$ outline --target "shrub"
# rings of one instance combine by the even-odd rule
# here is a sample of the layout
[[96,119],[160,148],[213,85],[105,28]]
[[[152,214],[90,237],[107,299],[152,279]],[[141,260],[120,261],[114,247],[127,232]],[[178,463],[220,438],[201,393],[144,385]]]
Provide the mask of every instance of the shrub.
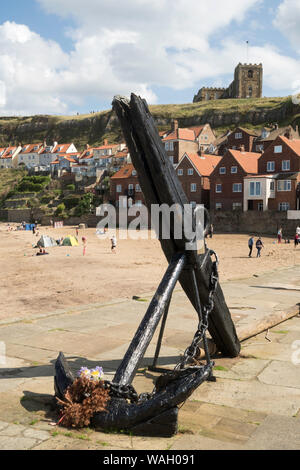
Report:
[[80,196],[69,196],[65,198],[64,197],[63,202],[64,204],[67,209],[70,209],[77,206],[80,201]]
[[55,215],[59,216],[63,215],[63,214],[65,210],[65,205],[66,204],[62,203],[58,205],[56,211],[55,210]]
[[75,191],[75,185],[74,184],[70,184],[66,186],[66,189],[71,191]]

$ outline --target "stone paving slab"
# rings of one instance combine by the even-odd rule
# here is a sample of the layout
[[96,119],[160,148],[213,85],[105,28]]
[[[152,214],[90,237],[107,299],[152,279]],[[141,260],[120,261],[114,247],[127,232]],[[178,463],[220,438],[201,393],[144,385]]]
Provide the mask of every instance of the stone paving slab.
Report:
[[264,450],[274,450],[278,449],[283,450],[300,450],[300,420],[293,418],[273,415],[267,417],[265,421],[257,429],[253,435],[252,435],[247,444],[247,449]]

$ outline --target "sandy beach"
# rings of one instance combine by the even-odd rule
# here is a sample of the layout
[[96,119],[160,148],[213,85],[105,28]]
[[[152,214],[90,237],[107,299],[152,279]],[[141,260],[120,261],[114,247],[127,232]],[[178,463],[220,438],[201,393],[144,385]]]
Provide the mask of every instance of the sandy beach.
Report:
[[[78,235],[79,245],[74,247],[64,246],[47,248],[48,256],[35,256],[38,250],[34,248],[41,235],[49,235],[56,239],[69,235],[76,235],[75,227],[67,227],[56,229],[49,227],[39,227],[39,236],[33,235],[31,231],[8,231],[8,224],[3,222],[0,226],[0,267],[1,271],[0,288],[1,307],[0,320],[19,318],[27,318],[33,315],[77,306],[104,302],[116,299],[132,298],[155,290],[167,266],[166,260],[157,240],[149,238],[137,240],[121,239],[122,233],[117,232],[118,245],[116,254],[111,253],[111,240],[97,237],[95,228],[80,230]],[[252,258],[248,258],[248,235],[226,234],[216,234],[212,239],[208,239],[208,246],[218,253],[220,260],[220,281],[238,278],[249,277],[281,268],[300,264],[300,246],[295,250],[293,240],[288,244],[278,244],[275,238],[263,238],[264,246],[261,258],[257,259],[255,248]],[[87,239],[86,253],[83,257],[83,245],[81,240],[83,236]],[[278,279],[282,280],[278,271]],[[15,228],[17,224],[10,224]]]

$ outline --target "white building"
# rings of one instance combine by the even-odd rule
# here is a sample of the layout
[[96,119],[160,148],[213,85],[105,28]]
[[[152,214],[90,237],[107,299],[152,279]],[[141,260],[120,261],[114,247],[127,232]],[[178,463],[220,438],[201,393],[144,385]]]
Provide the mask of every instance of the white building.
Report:
[[243,208],[244,212],[251,210],[255,210],[264,211],[268,210],[268,200],[271,198],[275,198],[275,184],[277,175],[266,175],[246,176],[244,179],[244,195]]
[[0,168],[16,168],[18,164],[18,155],[20,152],[22,148],[21,146],[14,147],[10,147],[4,148],[0,148]]

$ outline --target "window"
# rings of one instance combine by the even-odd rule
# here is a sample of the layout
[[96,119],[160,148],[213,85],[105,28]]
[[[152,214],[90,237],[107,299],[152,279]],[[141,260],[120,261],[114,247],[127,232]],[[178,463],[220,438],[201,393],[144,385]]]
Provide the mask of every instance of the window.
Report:
[[270,183],[270,190],[273,191],[275,190],[275,183],[276,182],[272,181]]
[[117,193],[121,193],[122,191],[122,185],[117,185],[116,187],[116,191]]
[[220,167],[219,172],[219,174],[226,174],[226,167]]
[[248,70],[248,78],[253,78],[253,70]]
[[222,184],[216,184],[216,193],[221,193],[222,191]]
[[233,192],[242,192],[242,183],[234,183],[233,186]]
[[275,170],[275,163],[274,161],[271,161],[267,162],[267,171],[270,172],[274,172]]
[[194,171],[192,168],[189,168],[187,174],[189,175],[193,175]]
[[282,161],[282,170],[285,171],[289,171],[290,169],[290,160],[284,160],[286,161]]
[[128,190],[133,190],[134,188],[133,184],[128,184]]
[[282,153],[282,145],[278,145],[280,146],[275,146],[274,149],[274,153]]
[[137,174],[136,170],[133,170],[132,172],[132,176],[136,176]]
[[239,202],[234,202],[232,205],[232,209],[234,210],[238,210],[242,208],[242,204]]
[[216,207],[215,205],[216,210],[221,210],[222,208],[222,203],[216,203]]
[[172,164],[174,164],[174,157],[173,156],[169,156],[169,159]]
[[277,183],[277,190],[280,191],[291,191],[291,180],[279,180]]
[[165,149],[166,151],[173,150],[174,148],[173,142],[165,142]]
[[237,140],[238,139],[242,139],[242,133],[235,133],[235,139]]
[[279,204],[279,211],[288,211],[290,208],[290,204],[286,202],[282,202],[280,203]]
[[193,182],[190,186],[191,193],[192,192],[196,192],[197,188],[197,185],[194,183]]
[[141,192],[141,189],[139,184],[136,184],[135,188],[136,192]]
[[237,166],[233,166],[232,168],[231,166],[231,174],[236,174],[237,172]]
[[253,96],[253,90],[252,86],[249,86],[248,91],[248,96],[251,97]]
[[182,176],[183,174],[183,169],[178,169],[178,176]]
[[193,208],[197,206],[195,205],[197,205],[195,201],[191,201],[190,204]]
[[261,183],[259,182],[250,182],[250,196],[260,196],[261,194]]
[[140,200],[136,200],[135,203],[135,205],[140,207],[141,205],[142,207],[142,201]]

